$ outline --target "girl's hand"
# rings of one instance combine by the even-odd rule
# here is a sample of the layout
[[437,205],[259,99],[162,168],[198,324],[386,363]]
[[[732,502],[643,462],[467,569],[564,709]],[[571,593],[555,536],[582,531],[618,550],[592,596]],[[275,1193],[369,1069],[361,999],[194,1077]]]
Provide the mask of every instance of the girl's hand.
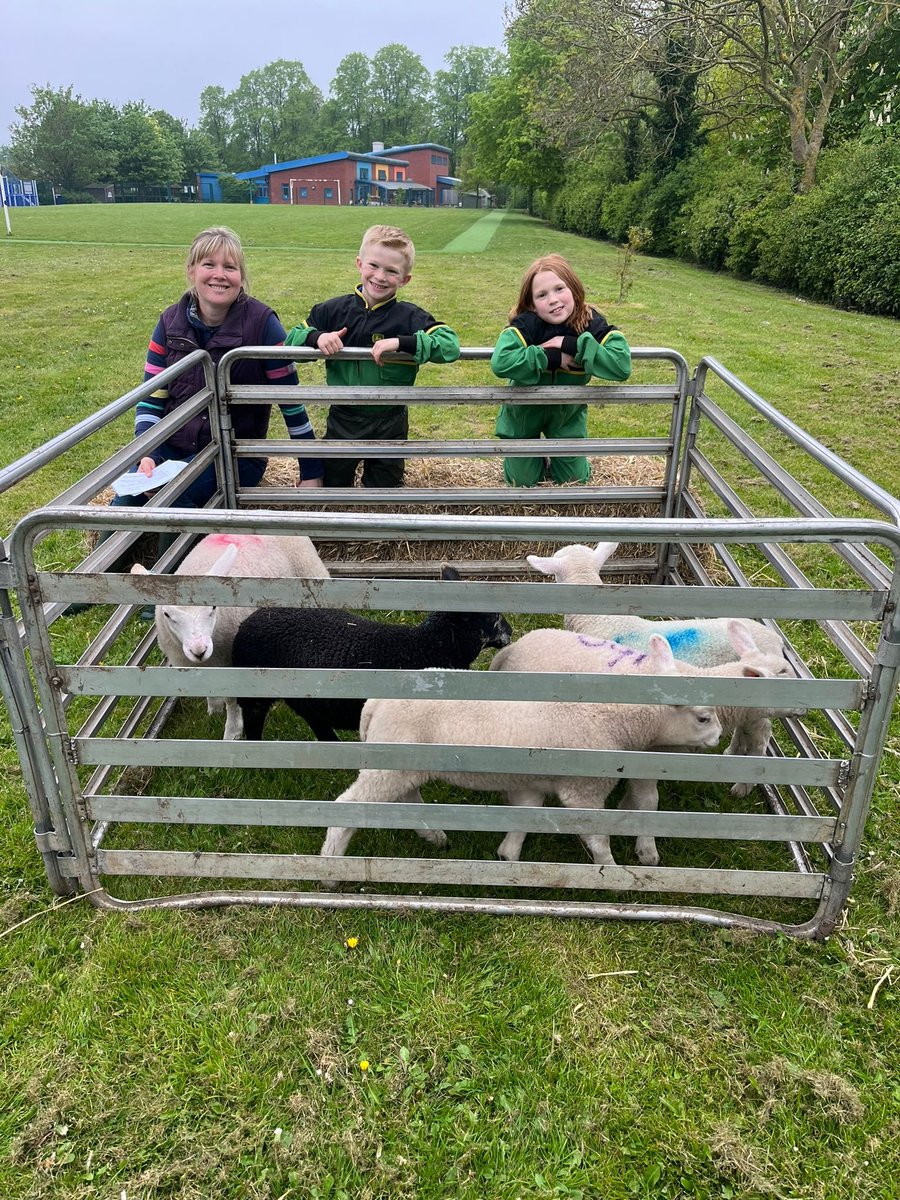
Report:
[[149,477],[153,472],[155,470],[156,464],[153,458],[145,455],[140,461],[138,465],[138,472],[142,473]]
[[380,366],[383,358],[386,354],[394,353],[399,350],[399,339],[395,337],[378,340],[373,346],[372,353],[373,360]]
[[316,478],[307,479],[301,479],[298,486],[301,488],[319,488],[323,486],[323,480],[321,476]]
[[562,335],[558,335],[540,344],[543,349],[562,349],[563,337]]
[[318,337],[317,348],[326,356],[331,356],[339,352],[344,346],[342,339],[347,334],[347,326],[338,331],[322,333]]
[[571,370],[576,369],[578,365],[575,359],[570,355],[562,351],[560,365],[562,369]]

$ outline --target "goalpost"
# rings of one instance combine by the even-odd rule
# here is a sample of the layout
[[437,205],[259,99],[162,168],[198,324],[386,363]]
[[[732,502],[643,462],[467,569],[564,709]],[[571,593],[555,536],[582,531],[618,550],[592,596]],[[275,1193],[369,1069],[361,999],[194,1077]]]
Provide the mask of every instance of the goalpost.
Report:
[[337,205],[341,206],[341,193],[340,180],[335,178],[290,177],[289,182],[290,205],[295,204],[294,195],[294,184],[332,184],[336,185],[337,193]]

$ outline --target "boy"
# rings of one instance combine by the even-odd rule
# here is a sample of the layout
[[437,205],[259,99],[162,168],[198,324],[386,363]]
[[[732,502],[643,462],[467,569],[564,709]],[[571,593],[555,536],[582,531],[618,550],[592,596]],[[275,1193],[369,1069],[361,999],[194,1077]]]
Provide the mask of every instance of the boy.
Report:
[[[401,229],[377,224],[365,232],[356,262],[361,281],[353,293],[314,305],[307,321],[291,330],[284,344],[317,347],[326,357],[326,380],[329,385],[348,386],[413,385],[420,364],[427,362],[452,362],[460,356],[459,339],[453,330],[417,305],[396,299],[396,292],[410,281],[415,253],[412,241]],[[329,408],[325,439],[361,440],[376,439],[408,439],[408,408],[404,405],[355,406],[334,404]],[[364,458],[362,480],[363,487],[402,487],[405,463],[400,459]],[[324,486],[329,487],[352,487],[359,458],[324,459]],[[372,360],[348,361],[333,358],[344,346],[372,348]],[[412,354],[414,361],[384,362],[385,356],[398,352]]]

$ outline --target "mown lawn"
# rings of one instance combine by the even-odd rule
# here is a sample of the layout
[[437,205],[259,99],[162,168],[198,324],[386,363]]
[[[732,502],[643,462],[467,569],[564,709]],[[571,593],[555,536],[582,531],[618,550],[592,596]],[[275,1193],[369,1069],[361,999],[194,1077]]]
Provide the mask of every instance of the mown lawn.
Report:
[[[900,1085],[896,978],[900,970],[900,834],[896,729],[888,744],[847,920],[825,946],[693,926],[265,910],[97,914],[82,900],[54,910],[34,843],[9,724],[0,722],[2,898],[0,921],[0,1196],[14,1200],[395,1198],[682,1197],[806,1200],[891,1197],[900,1173]],[[389,213],[216,206],[98,206],[13,212],[13,237],[0,243],[0,462],[8,463],[136,384],[155,316],[179,293],[185,249],[200,225],[227,222],[245,238],[254,288],[291,326],[320,298],[350,289],[361,230]],[[899,491],[897,322],[825,309],[778,292],[655,258],[635,260],[632,290],[619,304],[619,252],[511,213],[480,255],[441,252],[481,214],[414,210],[402,217],[422,253],[407,295],[456,327],[466,345],[489,345],[504,322],[529,259],[552,248],[568,255],[605,311],[635,345],[673,346],[694,365],[705,352],[720,359],[765,397],[894,494]],[[0,530],[60,490],[130,435],[128,421],[0,500]],[[492,413],[448,413],[444,434],[489,433]],[[844,497],[795,453],[783,458],[841,512]],[[433,369],[431,380],[485,380],[484,365]],[[609,429],[634,430],[645,415],[631,411],[608,415]],[[199,719],[199,701],[178,714],[184,728]]]

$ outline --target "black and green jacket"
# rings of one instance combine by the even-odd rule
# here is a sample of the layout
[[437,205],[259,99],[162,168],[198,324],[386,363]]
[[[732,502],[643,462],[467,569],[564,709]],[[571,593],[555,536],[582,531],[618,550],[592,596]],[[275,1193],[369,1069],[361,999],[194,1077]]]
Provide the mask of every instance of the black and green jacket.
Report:
[[[335,358],[326,358],[326,381],[333,386],[413,385],[420,365],[427,362],[444,363],[456,360],[460,352],[459,338],[450,327],[413,303],[391,299],[375,306],[369,306],[359,284],[354,292],[314,305],[307,320],[290,331],[284,344],[316,347],[320,333],[337,331],[346,327],[343,343],[348,348],[370,348],[382,338],[399,338],[399,351],[414,355],[414,362],[390,362],[379,365],[372,360],[348,361]],[[379,412],[381,406],[372,406],[368,411]]]
[[[491,368],[496,375],[520,386],[580,385],[588,383],[592,376],[615,381],[625,381],[631,375],[631,352],[626,338],[595,309],[588,329],[577,335],[569,325],[555,325],[545,322],[535,312],[527,311],[514,318],[498,338],[491,359]],[[557,349],[544,350],[541,343],[560,335],[565,339],[562,349],[576,360],[574,370],[561,367],[561,351]]]

